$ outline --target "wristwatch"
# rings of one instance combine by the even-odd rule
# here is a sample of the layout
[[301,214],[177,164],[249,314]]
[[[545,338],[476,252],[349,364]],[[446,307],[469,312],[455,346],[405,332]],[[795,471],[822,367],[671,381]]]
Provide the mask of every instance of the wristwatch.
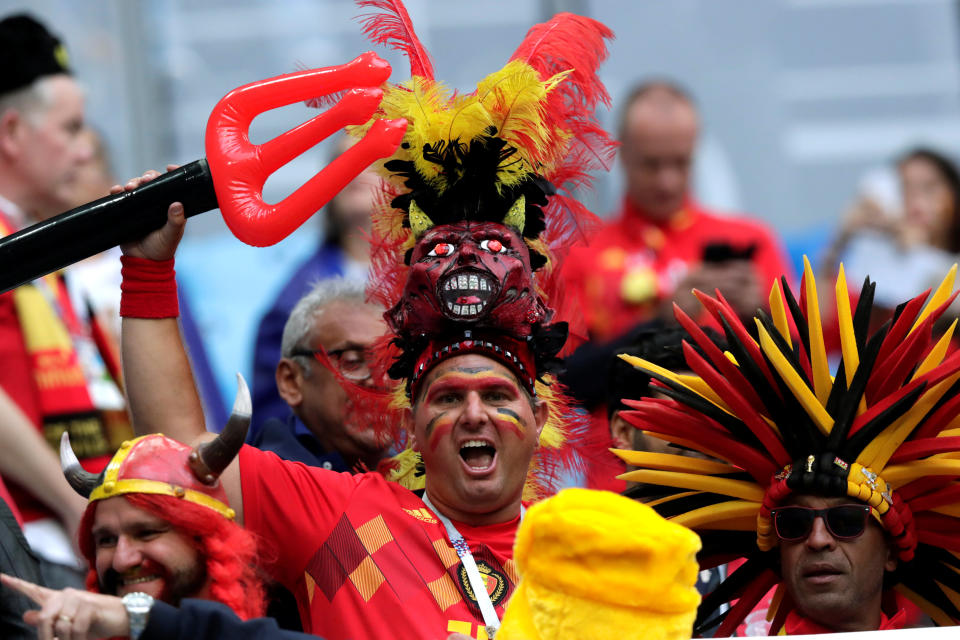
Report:
[[140,592],[131,592],[122,597],[122,602],[128,614],[130,627],[129,636],[132,640],[137,640],[145,628],[147,624],[149,614],[154,602],[154,598],[146,593]]

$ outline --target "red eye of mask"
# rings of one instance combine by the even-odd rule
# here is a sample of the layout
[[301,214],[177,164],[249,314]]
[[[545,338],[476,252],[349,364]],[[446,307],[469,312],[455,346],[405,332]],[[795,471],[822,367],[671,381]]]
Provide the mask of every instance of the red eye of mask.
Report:
[[454,249],[453,245],[449,243],[439,243],[427,254],[430,256],[446,256],[452,253]]

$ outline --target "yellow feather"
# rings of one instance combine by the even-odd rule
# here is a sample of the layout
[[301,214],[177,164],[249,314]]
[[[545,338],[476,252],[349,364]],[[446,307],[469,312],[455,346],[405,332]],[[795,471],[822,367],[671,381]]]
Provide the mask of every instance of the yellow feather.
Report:
[[769,297],[769,301],[771,312],[773,322],[778,331],[786,342],[788,346],[792,347],[792,341],[789,326],[786,315],[785,304],[782,293],[779,280],[774,280]]
[[717,522],[723,522],[737,518],[753,518],[755,528],[756,514],[760,505],[756,502],[742,501],[731,501],[703,507],[674,516],[669,520],[690,528],[711,528],[711,524]]
[[919,423],[934,407],[960,377],[960,372],[952,375],[925,391],[913,406],[908,410],[896,421],[885,429],[867,445],[858,457],[857,462],[878,472],[883,469],[892,455]]
[[763,351],[774,365],[781,377],[786,383],[805,410],[823,434],[829,434],[834,424],[834,418],[827,413],[824,407],[787,360],[780,351],[760,321],[756,320],[759,333],[760,345]]
[[911,332],[933,311],[949,298],[953,291],[954,284],[958,265],[955,263],[941,282],[937,289],[922,311],[918,316],[911,330]]
[[858,354],[847,285],[843,263],[841,263],[839,269],[835,288],[835,292],[840,332],[842,354],[847,384],[849,386],[859,365],[859,358]]
[[955,329],[957,325],[957,319],[954,319],[949,328],[939,340],[927,356],[921,363],[912,377],[911,381],[925,374],[940,364],[948,349]]
[[759,503],[763,500],[765,490],[753,482],[688,473],[642,469],[621,474],[618,478],[630,481],[684,489],[709,492]]
[[821,405],[825,406],[832,387],[825,347],[815,280],[809,261],[804,255],[804,273],[807,314],[809,330],[810,355],[814,390],[817,398]]
[[730,464],[704,459],[665,453],[657,453],[646,451],[611,449],[611,451],[626,463],[647,469],[656,469],[668,471],[693,472],[704,474],[723,474],[736,473],[739,469]]
[[925,476],[942,475],[954,475],[960,473],[960,460],[942,459],[936,455],[926,459],[890,466],[882,470],[882,475],[884,479],[892,488],[896,489],[912,481]]
[[641,358],[627,354],[619,354],[619,357],[633,366],[643,371],[652,373],[656,373],[682,386],[690,391],[699,395],[722,410],[733,415],[733,413],[722,403],[714,402],[715,397],[718,401],[720,399],[712,391],[708,394],[701,394],[698,389],[699,384],[688,385],[687,381],[691,380],[692,376],[681,376],[660,366]]

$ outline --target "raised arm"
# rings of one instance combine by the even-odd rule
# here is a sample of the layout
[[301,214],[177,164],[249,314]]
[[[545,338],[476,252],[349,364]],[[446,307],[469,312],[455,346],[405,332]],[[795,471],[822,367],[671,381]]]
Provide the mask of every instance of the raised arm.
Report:
[[[168,211],[168,219],[165,226],[140,240],[122,247],[124,258],[121,341],[123,375],[135,434],[161,433],[187,444],[194,444],[214,437],[205,427],[203,411],[177,321],[175,284],[173,280],[172,261],[185,227],[184,209],[180,203],[172,203]],[[237,512],[237,523],[243,523],[243,506],[238,462],[234,460],[220,476],[231,507]],[[160,174],[149,170],[142,176],[112,190],[132,189]]]
[[[172,261],[185,227],[184,210],[179,202],[170,206],[166,225],[135,243],[124,245],[123,287],[121,348],[124,380],[135,433],[141,435],[160,432],[187,444],[206,433],[202,407],[181,337],[176,312],[176,287],[173,277]],[[113,190],[132,189],[156,177],[158,172],[148,171],[142,177],[132,179],[124,187],[116,186]]]

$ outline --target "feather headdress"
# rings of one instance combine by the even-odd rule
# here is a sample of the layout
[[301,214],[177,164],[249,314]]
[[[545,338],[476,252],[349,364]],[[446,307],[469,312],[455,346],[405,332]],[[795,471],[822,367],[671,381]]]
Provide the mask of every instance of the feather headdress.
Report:
[[[774,284],[770,297],[770,315],[758,312],[755,340],[720,294],[716,299],[696,292],[703,305],[724,328],[730,351],[721,352],[683,312],[676,308],[677,318],[706,356],[685,344],[686,363],[695,375],[679,375],[637,358],[623,357],[660,382],[665,399],[646,399],[621,415],[633,425],[661,439],[702,452],[714,460],[621,450],[617,455],[639,468],[620,477],[672,489],[673,493],[652,503],[661,514],[697,531],[702,537],[701,567],[711,567],[741,557],[747,561],[702,601],[697,622],[699,632],[720,622],[716,635],[729,635],[769,589],[780,581],[774,570],[778,540],[771,524],[771,510],[793,493],[851,497],[870,505],[890,538],[900,560],[895,575],[898,590],[918,604],[937,624],[956,624],[960,614],[960,351],[947,355],[956,322],[937,340],[931,330],[957,294],[952,292],[956,265],[930,298],[930,290],[897,308],[892,320],[871,335],[868,328],[875,284],[866,279],[855,309],[851,307],[842,265],[835,289],[843,357],[834,377],[829,370],[814,277],[807,262],[798,300],[784,281]],[[781,626],[791,605],[778,590],[771,613],[774,633]],[[720,616],[711,617],[720,605],[738,599],[737,603]]]
[[[610,166],[616,147],[599,125],[594,112],[599,103],[609,105],[609,97],[596,74],[612,32],[598,21],[565,13],[532,28],[504,67],[482,79],[471,93],[456,93],[434,78],[432,64],[400,0],[358,0],[359,7],[373,11],[361,17],[365,33],[376,43],[392,46],[410,58],[410,80],[385,86],[380,108],[369,123],[349,130],[359,136],[378,118],[405,118],[409,126],[398,152],[380,167],[385,186],[373,218],[371,275],[367,296],[391,310],[386,317],[396,336],[391,349],[379,349],[382,361],[392,357],[391,377],[405,379],[407,394],[394,394],[394,407],[408,404],[412,386],[438,361],[466,350],[482,352],[507,364],[530,393],[547,401],[551,409],[530,474],[526,495],[530,499],[546,493],[575,458],[569,444],[571,436],[590,437],[586,416],[567,409],[567,399],[548,373],[567,337],[567,318],[555,314],[546,301],[559,298],[555,266],[573,243],[584,238],[599,221],[571,196],[573,190],[590,185],[590,171]],[[485,223],[509,230],[509,234],[470,239],[468,230],[456,239],[434,239],[430,232],[461,223]],[[440,258],[465,254],[475,239],[482,247],[488,269],[461,269]],[[407,456],[396,464],[399,475],[417,478],[417,464]]]
[[[402,3],[397,0],[358,0],[358,6],[379,11],[362,16],[365,31],[376,43],[389,44],[411,59],[411,79],[404,83],[386,85],[381,109],[373,119],[400,117],[408,120],[407,134],[397,154],[382,169],[388,184],[373,224],[374,253],[372,295],[388,308],[399,299],[404,280],[403,257],[413,244],[416,233],[410,229],[410,203],[414,201],[431,226],[464,220],[501,222],[522,194],[522,233],[534,253],[534,268],[563,257],[574,242],[586,238],[600,221],[571,196],[573,190],[591,185],[591,171],[610,168],[616,148],[594,115],[597,105],[611,105],[609,96],[596,74],[607,53],[604,41],[613,35],[602,23],[563,12],[546,23],[534,26],[503,68],[482,79],[473,93],[459,94],[435,79],[429,56],[416,35]],[[537,274],[541,289],[553,289],[552,268]],[[351,131],[360,136],[372,122]]]

